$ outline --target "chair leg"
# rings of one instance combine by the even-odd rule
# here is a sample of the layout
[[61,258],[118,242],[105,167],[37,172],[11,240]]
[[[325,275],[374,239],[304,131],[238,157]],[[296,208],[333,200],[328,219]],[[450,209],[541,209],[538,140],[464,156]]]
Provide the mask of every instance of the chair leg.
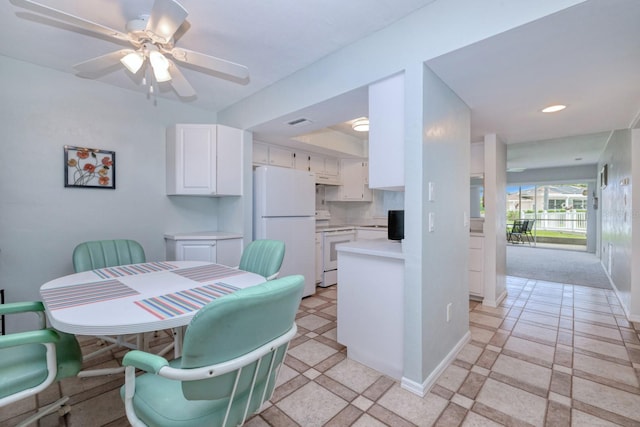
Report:
[[65,404],[69,399],[70,397],[64,396],[51,404],[41,408],[34,414],[17,424],[17,427],[22,427],[27,426],[35,422],[44,417],[57,411],[61,417],[70,412],[71,406]]

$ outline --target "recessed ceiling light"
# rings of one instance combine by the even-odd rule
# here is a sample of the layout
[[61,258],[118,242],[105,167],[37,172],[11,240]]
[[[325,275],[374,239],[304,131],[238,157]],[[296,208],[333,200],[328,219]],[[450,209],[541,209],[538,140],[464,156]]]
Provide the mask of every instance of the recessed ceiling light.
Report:
[[552,105],[547,107],[543,109],[542,110],[543,113],[551,113],[560,111],[566,108],[566,105],[558,104],[556,105]]

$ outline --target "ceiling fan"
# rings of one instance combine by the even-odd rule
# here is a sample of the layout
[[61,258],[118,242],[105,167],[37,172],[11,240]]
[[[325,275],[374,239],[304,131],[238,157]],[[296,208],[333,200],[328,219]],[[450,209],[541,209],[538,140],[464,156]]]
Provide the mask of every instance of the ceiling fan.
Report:
[[[142,73],[143,84],[148,69],[157,83],[169,82],[177,94],[183,98],[195,97],[196,93],[173,60],[189,65],[196,70],[242,84],[249,83],[249,73],[247,67],[233,62],[175,46],[176,40],[188,26],[186,19],[188,13],[181,4],[174,0],[155,0],[149,15],[143,15],[127,22],[125,33],[30,0],[10,0],[12,4],[27,9],[86,31],[111,38],[115,41],[128,41],[134,48],[119,50],[73,65],[81,77],[94,77],[105,70],[121,63],[134,75]],[[153,81],[149,81],[149,92],[153,92]]]

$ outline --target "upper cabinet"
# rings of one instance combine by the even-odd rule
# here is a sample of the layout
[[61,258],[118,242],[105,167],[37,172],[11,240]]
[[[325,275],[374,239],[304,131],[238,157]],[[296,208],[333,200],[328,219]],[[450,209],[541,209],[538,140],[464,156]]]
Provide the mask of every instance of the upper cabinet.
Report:
[[336,158],[326,157],[316,154],[309,154],[309,171],[314,173],[316,177],[316,183],[325,184],[339,185],[342,183],[340,171],[339,160]]
[[369,85],[369,119],[370,123],[369,138],[369,188],[404,191],[404,74],[399,74]]
[[241,130],[220,125],[198,124],[177,124],[167,129],[166,151],[167,149],[167,195],[234,196],[242,195],[242,142],[243,134]]
[[472,176],[478,176],[484,174],[484,142],[478,142],[474,143],[471,143],[470,150],[470,171]]
[[253,165],[268,165],[291,168],[313,172],[316,177],[316,183],[322,184],[341,185],[340,172],[340,159],[333,157],[328,157],[321,155],[259,142],[254,142],[253,147]]
[[269,165],[282,167],[293,168],[294,166],[294,159],[295,161],[294,153],[292,150],[281,148],[273,146],[269,146]]
[[342,159],[340,168],[341,172],[342,185],[329,187],[325,188],[325,197],[327,201],[372,201],[372,192],[368,185],[368,161],[359,159]]

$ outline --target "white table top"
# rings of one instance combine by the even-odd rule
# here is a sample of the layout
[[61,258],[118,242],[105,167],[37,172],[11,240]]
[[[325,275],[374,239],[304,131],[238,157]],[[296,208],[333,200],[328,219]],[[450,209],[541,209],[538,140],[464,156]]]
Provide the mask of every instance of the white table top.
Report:
[[39,290],[50,322],[53,327],[64,332],[83,335],[123,335],[171,328],[188,324],[197,310],[212,300],[235,290],[263,283],[266,279],[260,275],[217,264],[195,261],[169,261],[165,262],[152,262],[87,271],[66,276],[45,283]]

